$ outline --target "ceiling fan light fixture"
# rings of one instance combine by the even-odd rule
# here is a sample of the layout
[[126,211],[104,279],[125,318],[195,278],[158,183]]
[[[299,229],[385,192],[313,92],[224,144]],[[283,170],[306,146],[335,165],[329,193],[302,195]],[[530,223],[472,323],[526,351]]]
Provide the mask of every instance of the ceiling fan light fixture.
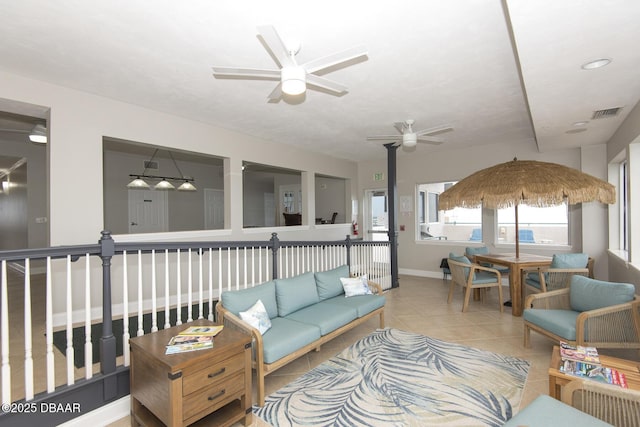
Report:
[[47,129],[41,124],[36,124],[32,130],[29,135],[29,140],[32,142],[36,143],[43,144],[47,143]]
[[406,133],[404,134],[403,135],[403,146],[411,148],[417,145],[417,137],[416,133]]
[[306,88],[306,72],[304,68],[300,66],[282,67],[281,74],[282,91],[286,94],[291,95],[299,95],[305,92]]

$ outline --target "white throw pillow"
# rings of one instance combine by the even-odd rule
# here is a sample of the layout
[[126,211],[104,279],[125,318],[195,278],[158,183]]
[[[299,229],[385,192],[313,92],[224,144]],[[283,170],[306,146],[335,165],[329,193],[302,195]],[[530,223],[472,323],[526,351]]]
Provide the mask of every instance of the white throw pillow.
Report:
[[345,297],[348,297],[362,295],[368,295],[372,293],[367,283],[367,277],[368,276],[364,275],[360,277],[350,278],[340,278],[345,293]]
[[246,322],[253,327],[259,330],[261,335],[271,328],[271,322],[265,307],[261,300],[258,300],[253,306],[246,311],[243,312],[239,312],[241,319]]

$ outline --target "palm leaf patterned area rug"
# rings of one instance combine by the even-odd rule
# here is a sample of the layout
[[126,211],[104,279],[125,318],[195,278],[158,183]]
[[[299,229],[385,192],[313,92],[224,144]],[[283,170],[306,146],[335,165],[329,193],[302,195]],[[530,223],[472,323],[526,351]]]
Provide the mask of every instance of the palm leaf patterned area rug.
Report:
[[264,407],[253,407],[254,414],[275,427],[297,426],[501,426],[517,412],[530,365],[526,360],[482,350],[392,328],[384,328],[363,338],[340,353],[268,397]]

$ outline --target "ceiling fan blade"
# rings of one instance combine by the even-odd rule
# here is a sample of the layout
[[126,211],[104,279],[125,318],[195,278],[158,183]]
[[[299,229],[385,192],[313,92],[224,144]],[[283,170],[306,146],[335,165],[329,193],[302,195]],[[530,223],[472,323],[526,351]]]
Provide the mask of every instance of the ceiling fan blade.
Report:
[[403,136],[399,135],[378,135],[376,136],[369,136],[365,139],[373,141],[380,140],[382,141],[385,140],[395,141],[393,140],[401,140]]
[[269,101],[267,102],[273,103],[277,103],[281,101],[282,99],[283,93],[281,88],[281,84],[280,82],[268,96]]
[[273,26],[269,25],[265,25],[256,27],[262,39],[278,64],[282,68],[286,66],[295,66],[296,64],[286,46]]
[[331,80],[315,75],[311,74],[307,74],[306,78],[307,80],[307,84],[319,87],[334,93],[338,95],[342,95],[348,93],[347,87],[341,84]]
[[367,49],[363,46],[358,46],[346,50],[322,57],[308,62],[302,65],[308,73],[315,73],[326,69],[367,55],[368,53]]
[[417,142],[435,145],[440,145],[445,142],[443,138],[435,137],[428,137],[422,136],[424,137],[419,137],[417,138]]
[[28,134],[32,131],[29,130],[13,129],[5,128],[0,128],[0,132],[20,133]]
[[419,137],[421,136],[428,135],[437,134],[453,130],[453,127],[449,125],[443,125],[435,127],[434,127],[415,132]]
[[400,133],[401,134],[403,134],[407,126],[405,122],[396,122],[395,121],[394,126]]
[[219,78],[236,78],[257,79],[280,80],[281,76],[280,70],[253,69],[245,68],[219,67],[212,67],[214,77]]

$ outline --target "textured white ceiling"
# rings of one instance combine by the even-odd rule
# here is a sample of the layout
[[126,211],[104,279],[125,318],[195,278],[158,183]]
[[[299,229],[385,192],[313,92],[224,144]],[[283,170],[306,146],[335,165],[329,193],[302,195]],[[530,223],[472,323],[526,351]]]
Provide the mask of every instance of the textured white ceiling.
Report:
[[[439,1],[429,0],[300,2],[291,0],[267,1],[70,0],[55,2],[44,0],[0,1],[0,68],[9,72],[113,98],[272,140],[355,160],[385,157],[381,143],[367,142],[366,136],[394,133],[393,122],[412,118],[417,130],[450,123],[456,130],[443,135],[447,142],[441,146],[419,145],[416,149],[424,152],[503,142],[537,145],[540,151],[605,143],[640,98],[640,48],[640,2],[635,0],[504,0],[473,0]],[[277,67],[257,37],[257,25],[273,24],[284,40],[297,39],[303,43],[297,60],[304,62],[354,46],[366,45],[369,59],[325,76],[348,86],[349,94],[339,97],[309,89],[302,100],[276,103],[266,102],[275,82],[212,78],[212,65],[271,69]],[[566,134],[576,120],[589,120],[594,109],[624,106],[619,117],[589,121],[586,132]],[[579,65],[598,57],[612,57],[613,63],[602,69],[584,72]]]

